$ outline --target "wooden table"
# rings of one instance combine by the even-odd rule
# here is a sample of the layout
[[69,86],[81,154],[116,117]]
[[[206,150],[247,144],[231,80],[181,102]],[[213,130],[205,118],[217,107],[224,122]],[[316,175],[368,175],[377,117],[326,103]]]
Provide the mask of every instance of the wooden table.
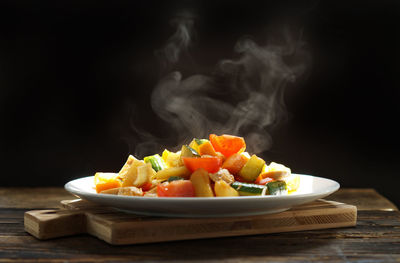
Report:
[[89,261],[106,262],[138,261],[167,262],[185,261],[202,262],[206,261],[219,262],[291,262],[400,262],[400,212],[391,202],[372,189],[342,189],[326,199],[357,205],[358,211],[357,227],[336,229],[319,230],[274,234],[195,240],[125,246],[112,246],[102,241],[87,235],[68,237],[44,241],[39,241],[24,231],[23,215],[26,210],[52,208],[59,207],[59,201],[74,198],[61,188],[0,188],[0,262],[85,262]]

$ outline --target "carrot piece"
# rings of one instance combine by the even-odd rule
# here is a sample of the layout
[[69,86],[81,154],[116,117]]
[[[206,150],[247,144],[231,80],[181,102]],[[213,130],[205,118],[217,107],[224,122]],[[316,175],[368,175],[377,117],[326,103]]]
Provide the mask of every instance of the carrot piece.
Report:
[[105,190],[111,189],[113,188],[117,188],[121,186],[120,182],[116,181],[109,181],[111,182],[107,182],[96,184],[96,192],[99,193]]
[[206,155],[217,156],[216,152],[215,152],[214,148],[211,143],[212,142],[207,141],[198,146],[198,153],[201,155]]
[[214,134],[210,134],[209,137],[210,141],[214,148],[216,152],[221,152],[225,157],[229,157],[234,154],[243,152],[246,148],[245,140],[241,137],[229,135],[224,134],[220,136],[218,136]]
[[243,154],[238,153],[232,155],[225,160],[222,166],[223,169],[227,169],[230,173],[234,175],[238,173],[241,169],[247,162],[249,159],[248,157]]
[[121,187],[121,183],[119,179],[118,178],[118,174],[114,173],[102,173],[100,172],[95,174],[95,178],[94,179],[96,188],[96,192],[99,193],[102,191],[113,188]]

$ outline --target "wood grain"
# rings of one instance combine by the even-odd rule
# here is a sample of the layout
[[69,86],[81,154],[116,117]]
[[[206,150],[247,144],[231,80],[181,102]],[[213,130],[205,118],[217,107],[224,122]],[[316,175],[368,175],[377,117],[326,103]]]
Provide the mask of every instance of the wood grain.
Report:
[[371,210],[394,211],[398,211],[398,208],[390,201],[377,192],[375,189],[366,188],[356,189],[349,189],[343,188],[345,189],[340,189],[334,193],[329,196],[329,200],[347,203],[350,204],[355,205],[359,211],[364,210]]
[[45,239],[81,233],[88,233],[111,244],[133,244],[217,237],[272,233],[328,228],[347,227],[356,225],[357,211],[355,206],[348,205],[341,203],[322,200],[318,200],[281,213],[255,216],[220,218],[168,218],[139,216],[121,212],[105,207],[100,207],[93,203],[81,200],[64,201],[63,205],[68,209],[60,210],[34,210],[25,213],[25,230],[40,239]]
[[179,261],[190,262],[304,262],[400,262],[400,211],[359,211],[356,227],[335,229],[328,229],[246,236],[165,242],[167,243],[153,243],[137,245],[111,246],[104,242],[88,235],[84,235],[40,241],[25,232],[22,218],[25,210],[21,209],[1,209],[3,218],[8,224],[0,223],[0,262],[123,262],[141,261],[152,262],[175,262]]
[[209,239],[203,239],[132,245],[112,246],[92,236],[84,234],[74,236],[41,241],[32,236],[24,230],[24,214],[26,210],[51,208],[58,207],[59,200],[72,198],[61,188],[54,188],[50,191],[46,188],[38,188],[33,191],[29,188],[19,189],[0,188],[0,262],[130,262],[134,261],[147,262],[230,262],[234,263],[241,262],[249,263],[256,262],[344,262],[373,263],[400,262],[400,212],[384,210],[391,207],[387,199],[378,194],[372,189],[341,189],[329,198],[336,201],[357,205],[359,209],[356,227],[280,233]]
[[37,187],[39,188],[31,187],[12,187],[8,188],[0,188],[0,208],[30,208],[34,209],[43,208],[56,208],[60,207],[60,200],[71,199],[75,197],[69,193],[61,187]]

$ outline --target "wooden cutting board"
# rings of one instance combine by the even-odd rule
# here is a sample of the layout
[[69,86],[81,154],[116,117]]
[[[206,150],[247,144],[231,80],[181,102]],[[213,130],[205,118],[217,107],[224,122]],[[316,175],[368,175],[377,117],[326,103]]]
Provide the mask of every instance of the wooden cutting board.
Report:
[[63,209],[57,210],[36,210],[26,212],[24,218],[25,230],[39,239],[47,239],[72,235],[87,233],[114,245],[121,245],[179,240],[260,234],[344,227],[356,226],[357,210],[355,206],[321,199],[313,202],[295,207],[287,211],[275,214],[241,217],[219,218],[169,218],[142,216],[122,212],[86,201],[78,199],[61,201]]

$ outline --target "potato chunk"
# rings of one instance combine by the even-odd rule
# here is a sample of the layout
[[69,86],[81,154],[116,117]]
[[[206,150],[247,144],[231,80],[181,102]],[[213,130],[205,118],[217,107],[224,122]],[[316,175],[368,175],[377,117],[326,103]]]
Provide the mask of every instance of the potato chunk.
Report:
[[137,178],[137,167],[146,164],[142,161],[140,161],[131,155],[130,154],[125,164],[122,168],[119,173],[119,177],[121,178],[123,187],[128,186],[133,186],[133,184]]
[[213,197],[214,195],[211,187],[209,175],[207,171],[201,168],[197,170],[191,175],[190,180],[191,181],[194,188],[196,197]]
[[216,182],[214,188],[215,193],[217,197],[224,197],[235,196],[239,196],[239,195],[238,191],[233,188],[223,180],[219,180],[221,181]]
[[155,174],[154,179],[159,180],[167,180],[169,177],[174,176],[178,176],[186,179],[189,177],[190,173],[190,172],[185,166],[182,166],[178,167],[172,167],[164,169],[159,171]]

